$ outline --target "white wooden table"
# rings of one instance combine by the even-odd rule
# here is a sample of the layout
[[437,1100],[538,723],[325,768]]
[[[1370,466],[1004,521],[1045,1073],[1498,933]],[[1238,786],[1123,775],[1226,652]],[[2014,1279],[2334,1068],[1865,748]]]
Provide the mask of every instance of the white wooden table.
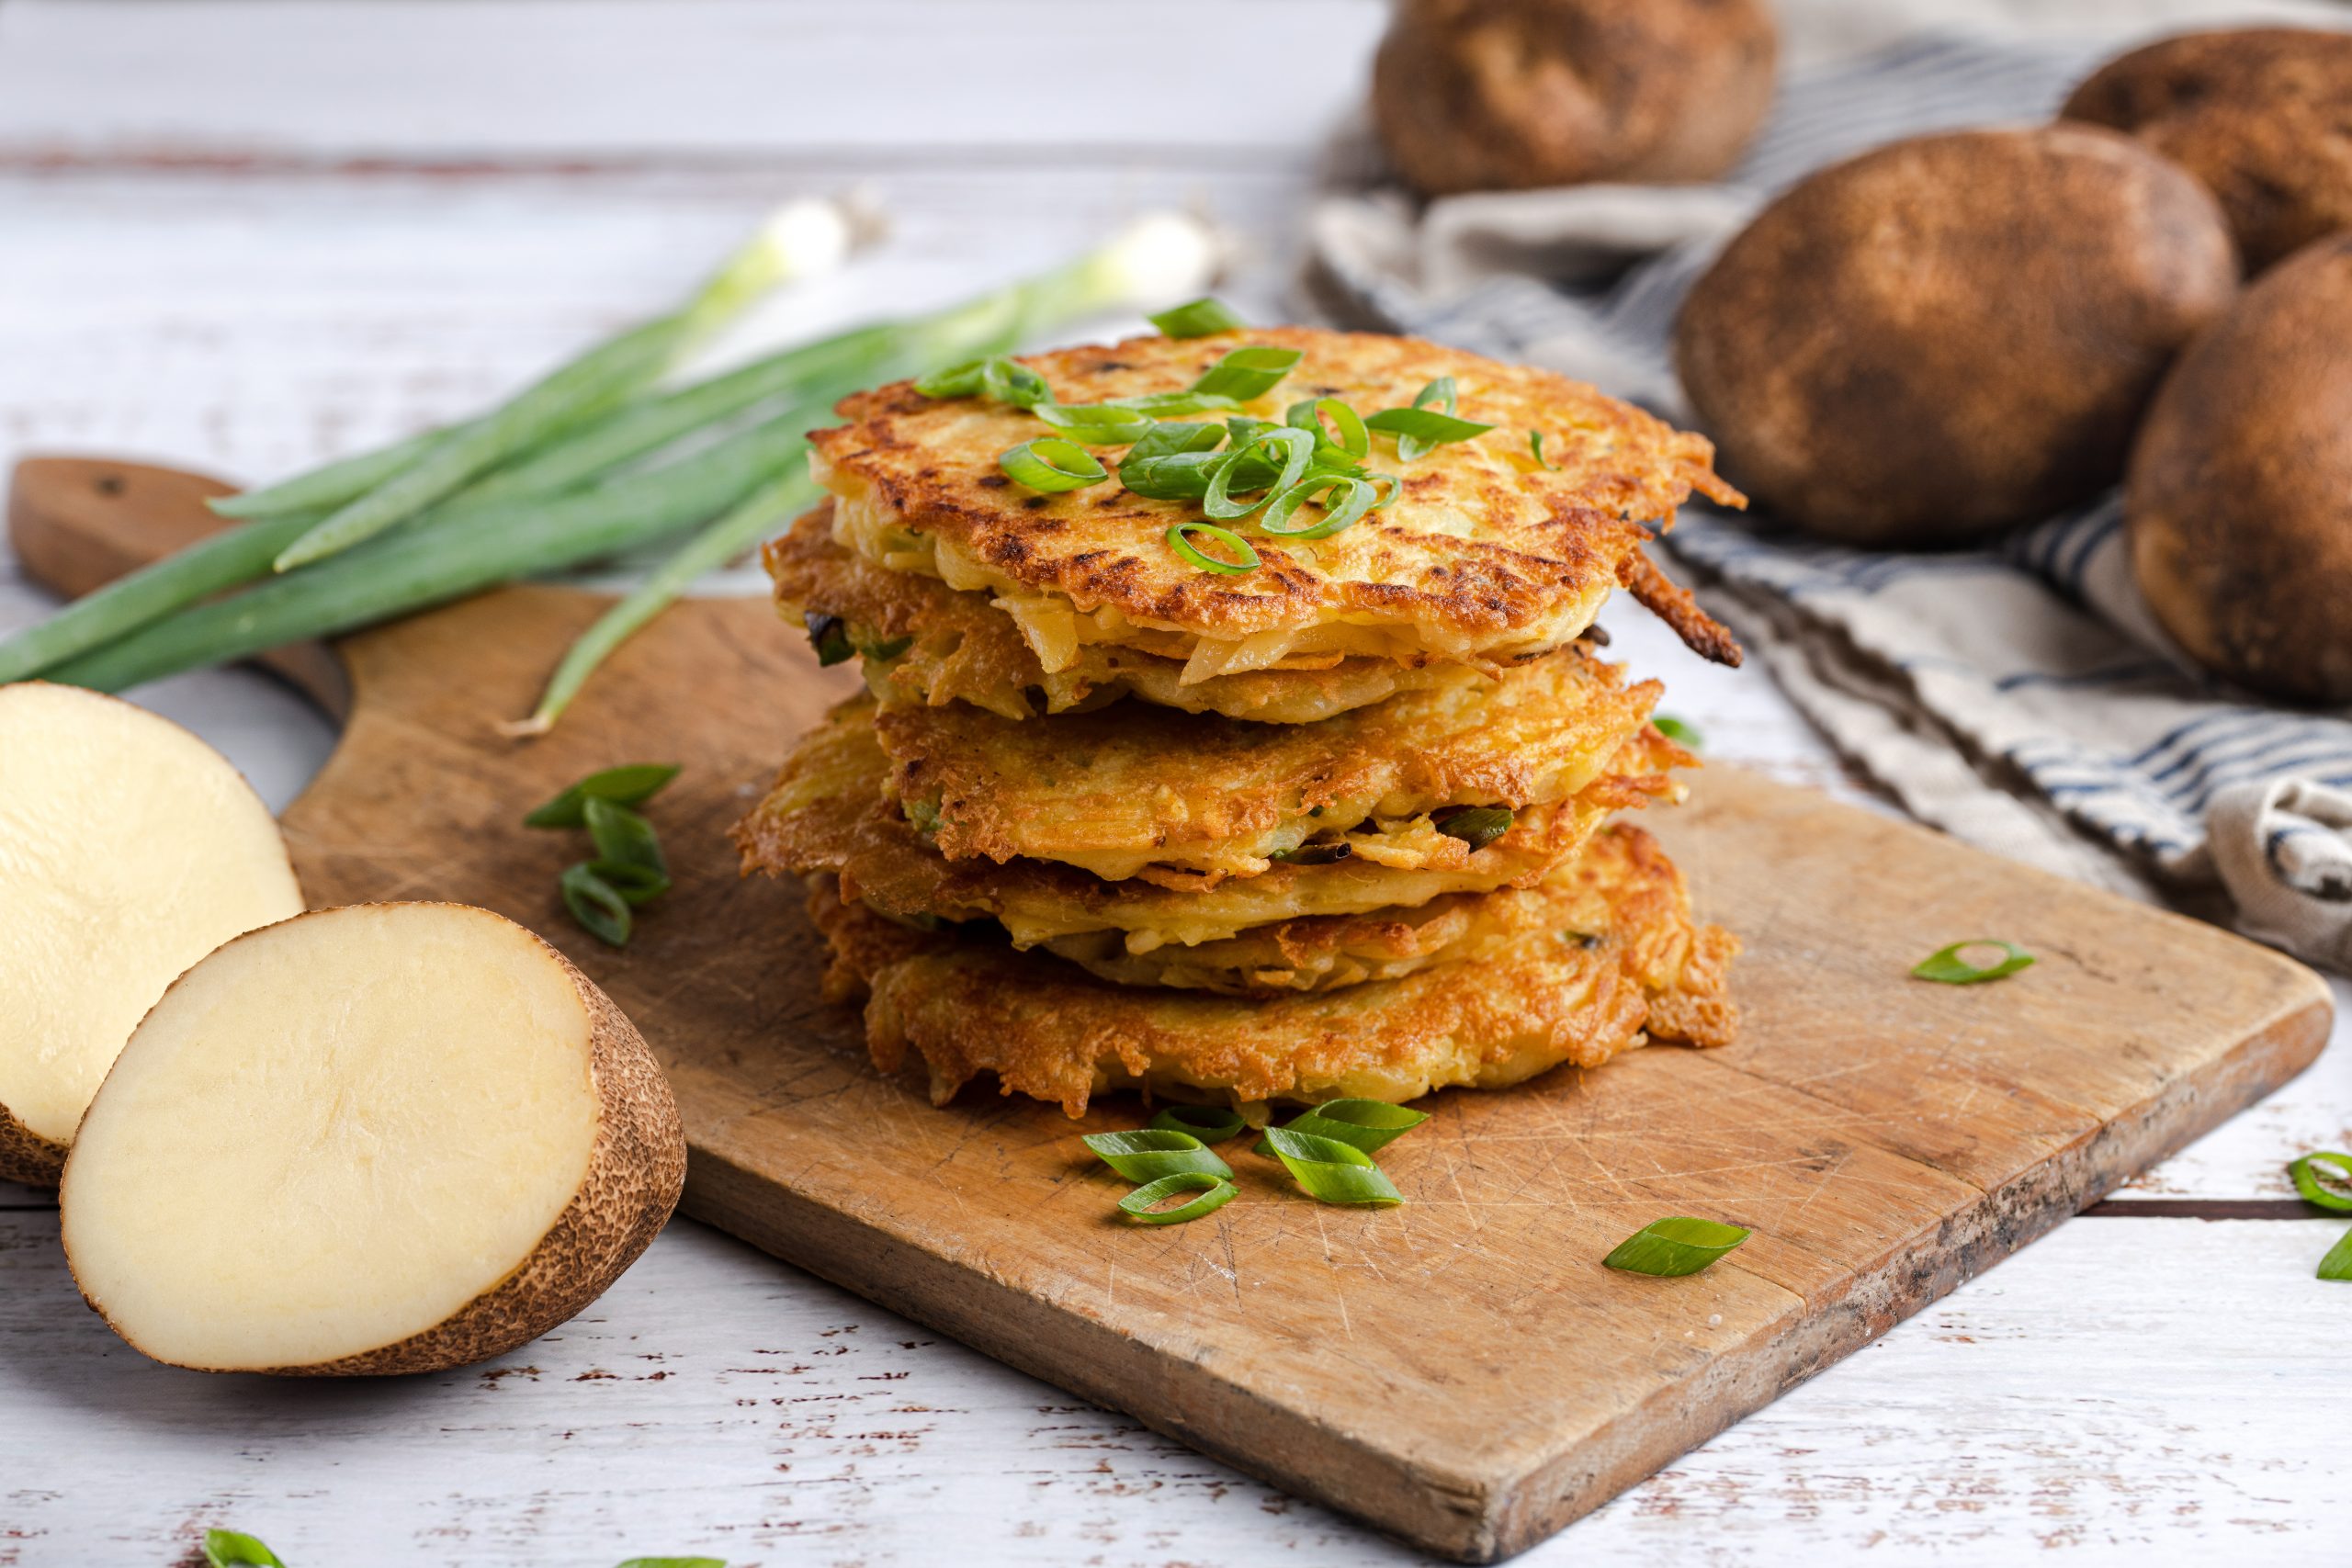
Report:
[[[467,409],[587,337],[668,299],[776,198],[866,182],[899,220],[893,243],[777,311],[776,331],[943,299],[1076,251],[1125,215],[1170,201],[1204,203],[1251,243],[1230,295],[1261,320],[1291,314],[1296,219],[1326,137],[1353,110],[1381,12],[1365,1],[840,0],[835,4],[0,4],[0,457],[79,448],[266,477]],[[1406,1559],[1404,1551],[684,1221],[583,1318],[497,1364],[437,1378],[336,1386],[209,1379],[145,1363],[79,1305],[46,1195],[0,1187],[0,1566],[176,1562],[207,1524],[259,1532],[298,1568],[442,1562],[604,1566],[632,1553],[695,1551],[751,1564],[1365,1562]],[[2352,1143],[2352,1052],[2338,1048],[2284,1092],[1540,1549],[1529,1560],[1668,1562],[2310,1563],[2344,1559],[2339,1414],[2352,1378],[2343,1334],[2352,1290],[2311,1277],[2340,1224],[2298,1216],[2282,1165],[2295,1152]],[[1610,617],[1624,654],[1668,679],[1671,709],[1704,729],[1711,756],[1859,795],[1761,674],[1706,668],[1630,610]],[[282,805],[332,745],[327,727],[279,687],[234,672],[182,678],[139,694],[215,740]],[[42,612],[0,554],[0,627]]]

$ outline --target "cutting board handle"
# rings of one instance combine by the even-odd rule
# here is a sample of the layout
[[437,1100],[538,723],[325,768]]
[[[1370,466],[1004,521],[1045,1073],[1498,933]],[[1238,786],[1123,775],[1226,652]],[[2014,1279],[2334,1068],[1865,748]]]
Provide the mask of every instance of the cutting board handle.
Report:
[[[217,479],[180,469],[95,457],[51,456],[22,458],[14,468],[7,502],[7,526],[12,547],[28,579],[65,597],[78,597],[232,525],[211,512],[204,502],[237,488]],[[338,721],[349,716],[351,684],[343,662],[327,644],[311,642],[291,645],[257,657],[253,662],[285,680]]]

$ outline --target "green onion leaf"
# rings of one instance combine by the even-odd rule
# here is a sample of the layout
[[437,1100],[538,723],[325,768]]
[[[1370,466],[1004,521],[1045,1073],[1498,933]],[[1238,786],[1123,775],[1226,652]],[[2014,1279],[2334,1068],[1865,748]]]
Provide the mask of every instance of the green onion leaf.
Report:
[[[2293,1184],[2304,1201],[2321,1208],[2337,1212],[2352,1212],[2352,1156],[2338,1152],[2321,1151],[2299,1158],[2289,1167]],[[2322,1169],[2326,1168],[2326,1177],[2323,1179]]]
[[1182,1132],[1190,1134],[1204,1145],[1212,1145],[1228,1140],[1246,1129],[1247,1123],[1239,1114],[1227,1108],[1173,1103],[1159,1110],[1148,1125],[1152,1130]]
[[[1224,456],[1211,470],[1208,487],[1203,500],[1203,507],[1211,518],[1228,521],[1244,517],[1270,500],[1272,492],[1286,490],[1299,483],[1312,457],[1315,438],[1307,432],[1287,426],[1265,425]],[[1237,500],[1230,493],[1233,484],[1246,473],[1242,466],[1261,446],[1281,447],[1287,455],[1281,469],[1271,483],[1271,490],[1254,501]]]
[[915,639],[910,634],[858,647],[858,651],[866,658],[885,662],[898,658],[911,647]]
[[[1329,1100],[1304,1112],[1286,1124],[1286,1131],[1325,1138],[1351,1145],[1368,1156],[1427,1120],[1427,1114],[1385,1102],[1358,1099]],[[1261,1156],[1273,1153],[1270,1138],[1261,1138],[1251,1151]]]
[[1221,393],[1189,390],[1158,393],[1108,400],[1108,405],[1138,411],[1157,418],[1174,418],[1186,414],[1227,410],[1238,406],[1239,399]]
[[[1266,536],[1300,540],[1318,539],[1335,535],[1367,514],[1377,498],[1377,489],[1363,479],[1335,474],[1317,474],[1276,494],[1256,526]],[[1346,486],[1345,498],[1336,509],[1325,502],[1325,515],[1311,526],[1296,529],[1284,526],[1296,508],[1316,495],[1324,494],[1336,487]]]
[[1513,811],[1498,806],[1458,808],[1433,819],[1433,825],[1442,833],[1465,842],[1473,852],[1482,850],[1509,831],[1513,822]]
[[1219,1179],[1229,1179],[1232,1172],[1225,1163],[1189,1132],[1163,1129],[1090,1134],[1081,1139],[1088,1148],[1128,1180],[1143,1183],[1178,1173],[1204,1173]]
[[[1235,533],[1212,524],[1195,521],[1180,524],[1170,528],[1165,536],[1169,545],[1179,556],[1198,568],[1220,574],[1239,574],[1257,569],[1261,563],[1253,547]],[[1192,544],[1188,536],[1196,534],[1223,549],[1232,552],[1231,558],[1221,559],[1204,554]]]
[[845,624],[840,616],[812,611],[805,613],[804,619],[809,642],[821,666],[828,667],[845,661],[854,651],[847,635]]
[[1465,420],[1432,410],[1418,408],[1383,411],[1371,415],[1365,422],[1369,430],[1394,434],[1398,438],[1397,452],[1401,460],[1413,462],[1437,446],[1472,439],[1491,430],[1494,426]]
[[1702,733],[1694,727],[1676,717],[1659,715],[1652,716],[1651,725],[1666,738],[1694,750],[1700,749],[1703,739]]
[[1205,297],[1146,317],[1151,323],[1168,337],[1180,339],[1198,337],[1241,329],[1246,325],[1238,316],[1220,301]]
[[1149,433],[1158,422],[1143,412],[1106,403],[1070,405],[1044,401],[1031,411],[1048,424],[1075,439],[1093,445],[1123,445],[1137,441]]
[[[1457,384],[1450,375],[1439,378],[1425,385],[1416,396],[1411,406],[1418,411],[1435,404],[1440,412],[1450,416],[1458,413]],[[1423,457],[1434,443],[1426,442],[1415,435],[1399,434],[1398,451],[1401,460],[1411,461]]]
[[1303,357],[1302,351],[1265,346],[1250,346],[1230,351],[1188,389],[1193,394],[1225,396],[1245,403],[1272,390]]
[[639,806],[657,794],[682,771],[674,764],[629,764],[605,770],[585,777],[530,812],[524,819],[526,826],[547,829],[584,827],[586,802],[593,797],[626,807]]
[[[1216,1212],[1238,1193],[1235,1183],[1204,1171],[1177,1171],[1146,1183],[1121,1199],[1117,1207],[1128,1219],[1141,1224],[1157,1225],[1182,1224]],[[1170,1209],[1155,1207],[1185,1190],[1198,1192],[1202,1195]]]
[[1213,452],[1224,439],[1226,430],[1217,423],[1167,422],[1156,423],[1132,446],[1122,463],[1122,479],[1127,466],[1173,456]]
[[[1286,423],[1306,429],[1353,459],[1367,458],[1370,449],[1370,433],[1362,417],[1344,400],[1329,397],[1295,402],[1286,412]],[[1322,422],[1328,417],[1331,423],[1329,428]]]
[[1130,491],[1152,499],[1199,502],[1205,496],[1210,483],[1225,456],[1213,452],[1192,452],[1123,462],[1119,471],[1122,483]]
[[1607,1268],[1657,1277],[1679,1277],[1696,1273],[1746,1240],[1751,1233],[1748,1229],[1690,1217],[1667,1217],[1652,1223],[1623,1241],[1602,1260]]
[[2317,1278],[2326,1280],[2352,1280],[2352,1231],[2347,1231],[2322,1259],[2316,1273]]
[[282,1562],[266,1544],[252,1535],[220,1529],[207,1529],[202,1543],[203,1557],[210,1568],[284,1568]]
[[1272,862],[1302,865],[1315,865],[1334,863],[1352,857],[1352,847],[1346,842],[1305,844],[1287,850],[1272,852],[1266,857]]
[[592,797],[584,802],[583,819],[600,859],[641,866],[666,875],[667,866],[654,829],[645,818],[630,808],[603,798]]
[[1029,409],[1052,399],[1050,388],[1039,373],[1010,358],[1000,356],[985,361],[980,377],[980,390],[999,401]]
[[1329,1203],[1387,1207],[1402,1203],[1402,1195],[1365,1153],[1347,1142],[1287,1128],[1270,1129],[1264,1140],[1301,1188],[1317,1200]]
[[1060,493],[1085,488],[1108,479],[1108,469],[1083,447],[1061,437],[1043,437],[1009,447],[1000,455],[999,464],[1003,472],[1023,486],[1046,493]]
[[600,858],[586,863],[588,871],[603,880],[631,908],[641,906],[670,890],[673,884],[666,872],[642,863]]
[[[1945,984],[1970,984],[2003,978],[2029,967],[2036,961],[2033,955],[2013,943],[1990,938],[1959,942],[1943,948],[1919,963],[1909,972],[1916,977]],[[1966,962],[1960,955],[1964,949],[1992,946],[2002,950],[2006,955],[2001,962],[1990,966],[1981,966]]]
[[1560,465],[1550,460],[1544,452],[1544,434],[1539,431],[1531,429],[1528,434],[1531,451],[1534,459],[1540,467],[1548,471],[1559,471]]
[[924,397],[941,400],[957,399],[978,395],[981,386],[981,374],[988,361],[983,358],[976,358],[933,371],[916,378],[913,383],[913,389]]
[[568,909],[582,927],[608,945],[617,948],[627,944],[634,926],[629,905],[619,892],[595,872],[591,863],[579,863],[564,870],[559,880],[559,889]]

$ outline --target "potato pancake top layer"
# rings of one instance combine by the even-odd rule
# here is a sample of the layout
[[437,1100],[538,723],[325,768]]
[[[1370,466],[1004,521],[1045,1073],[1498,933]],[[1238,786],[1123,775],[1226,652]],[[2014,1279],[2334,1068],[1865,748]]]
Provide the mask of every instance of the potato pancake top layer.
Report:
[[868,988],[867,1041],[878,1067],[895,1072],[910,1047],[926,1062],[933,1102],[944,1104],[974,1076],[994,1074],[1001,1092],[1027,1094],[1080,1116],[1093,1095],[1122,1088],[1240,1105],[1359,1096],[1400,1103],[1446,1085],[1503,1088],[1566,1062],[1591,1067],[1653,1038],[1711,1046],[1729,1043],[1738,1027],[1724,973],[1738,943],[1724,931],[1692,921],[1679,874],[1646,834],[1623,827],[1600,834],[1577,863],[1524,895],[1526,919],[1478,962],[1436,964],[1408,975],[1305,996],[1237,997],[1110,984],[1053,956],[953,934],[910,931],[818,885],[809,907],[836,956],[827,992],[839,998]]
[[771,795],[735,826],[745,869],[784,874],[836,874],[845,893],[901,919],[956,921],[994,919],[1023,946],[1087,931],[1119,931],[1131,951],[1227,939],[1250,928],[1304,916],[1353,914],[1391,907],[1411,907],[1449,893],[1533,885],[1575,852],[1613,811],[1678,793],[1668,770],[1691,761],[1689,754],[1646,728],[1623,745],[1600,777],[1566,802],[1522,808],[1504,836],[1444,865],[1389,866],[1360,855],[1327,864],[1280,863],[1259,876],[1231,879],[1204,890],[1178,890],[1140,880],[1107,882],[1076,867],[1030,859],[948,861],[883,793],[889,764],[875,735],[869,702],[861,699],[836,708],[789,756]]
[[[1229,351],[1254,344],[1298,350],[1304,357],[1273,389],[1239,409],[1188,420],[1243,415],[1280,421],[1295,400],[1336,396],[1364,415],[1404,407],[1438,378],[1454,379],[1460,416],[1497,427],[1406,463],[1386,438],[1377,436],[1368,467],[1398,477],[1396,501],[1323,541],[1280,543],[1240,522],[1262,565],[1237,575],[1207,572],[1170,547],[1169,529],[1204,515],[1197,502],[1152,499],[1124,490],[1114,476],[1121,447],[1097,451],[1114,477],[1070,493],[1035,494],[1001,473],[997,458],[1009,446],[1054,433],[1028,410],[981,399],[932,400],[899,382],[842,401],[843,426],[812,434],[817,474],[840,500],[835,520],[841,540],[885,567],[938,576],[957,589],[988,589],[1017,621],[1049,672],[1067,667],[1080,642],[1112,642],[1186,660],[1188,680],[1355,654],[1415,663],[1430,657],[1487,665],[1564,646],[1587,626],[1613,588],[1634,581],[1647,522],[1664,527],[1693,490],[1735,505],[1740,498],[1711,471],[1711,445],[1577,382],[1417,340],[1285,326],[1177,340],[1158,335],[1027,357],[1060,403],[1082,403],[1185,389]],[[1542,432],[1548,466],[1530,451],[1529,432]]]
[[888,789],[949,860],[1032,858],[1070,863],[1114,881],[1140,875],[1181,890],[1268,872],[1277,856],[1363,854],[1389,866],[1466,864],[1470,843],[1446,831],[1453,808],[1555,805],[1582,790],[1645,720],[1661,691],[1655,682],[1626,685],[1621,669],[1573,649],[1513,669],[1476,686],[1406,692],[1311,726],[1267,725],[1125,703],[1042,724],[1013,722],[967,706],[882,709],[874,722],[892,768]]

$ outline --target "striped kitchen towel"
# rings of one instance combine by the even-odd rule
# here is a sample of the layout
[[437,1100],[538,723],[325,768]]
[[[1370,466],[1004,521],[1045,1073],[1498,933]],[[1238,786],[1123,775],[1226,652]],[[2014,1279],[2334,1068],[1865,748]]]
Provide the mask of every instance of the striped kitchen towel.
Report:
[[[2132,581],[2118,499],[2113,495],[1974,550],[1932,554],[1876,552],[1817,543],[1758,520],[1693,507],[1671,536],[1672,552],[1793,700],[1850,759],[1922,819],[2001,854],[2219,920],[2331,968],[2352,971],[2352,725],[2345,715],[2270,707],[2199,675],[2155,626]],[[1758,140],[1725,183],[1700,187],[1594,186],[1446,198],[1417,214],[1400,195],[1375,186],[1327,197],[1311,225],[1320,283],[1399,330],[1560,369],[1682,420],[1688,416],[1668,359],[1669,327],[1686,288],[1761,201],[1806,172],[1889,140],[1930,130],[2047,118],[2077,78],[2131,39],[1973,32],[1927,35],[1791,73]]]

